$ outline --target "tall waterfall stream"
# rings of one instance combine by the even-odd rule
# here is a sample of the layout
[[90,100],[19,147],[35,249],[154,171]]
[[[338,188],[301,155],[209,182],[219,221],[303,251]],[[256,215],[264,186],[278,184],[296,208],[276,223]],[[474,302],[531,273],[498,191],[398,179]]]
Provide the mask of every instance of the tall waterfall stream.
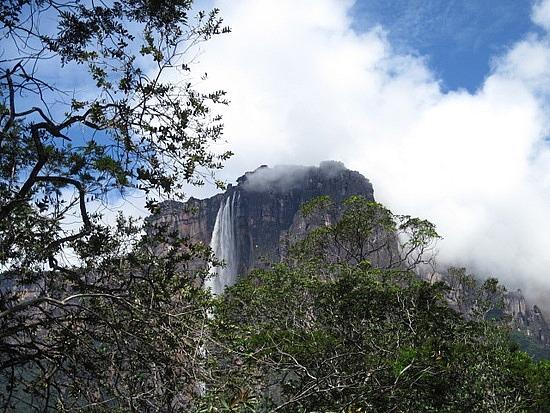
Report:
[[235,220],[237,213],[239,194],[233,193],[232,195],[221,202],[216,218],[211,240],[210,246],[217,259],[223,261],[224,266],[212,266],[210,269],[210,275],[205,284],[205,288],[210,288],[213,294],[217,295],[223,293],[225,287],[233,285],[236,282],[238,261],[236,242],[236,233]]

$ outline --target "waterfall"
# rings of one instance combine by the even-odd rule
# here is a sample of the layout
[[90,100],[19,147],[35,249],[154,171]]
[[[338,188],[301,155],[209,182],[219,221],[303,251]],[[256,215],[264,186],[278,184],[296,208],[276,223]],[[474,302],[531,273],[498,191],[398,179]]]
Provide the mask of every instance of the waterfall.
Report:
[[237,256],[235,219],[236,215],[236,205],[238,206],[239,195],[233,194],[221,202],[216,218],[210,245],[216,259],[223,261],[224,266],[213,266],[210,268],[209,275],[205,283],[205,288],[210,288],[213,293],[217,295],[222,293],[226,286],[230,286],[235,283],[238,269],[237,267],[238,263]]

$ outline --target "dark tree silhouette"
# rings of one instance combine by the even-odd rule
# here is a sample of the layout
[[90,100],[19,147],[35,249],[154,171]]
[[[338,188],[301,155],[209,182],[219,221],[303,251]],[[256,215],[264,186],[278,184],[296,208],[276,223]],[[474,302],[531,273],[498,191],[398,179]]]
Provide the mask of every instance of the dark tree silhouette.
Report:
[[5,411],[92,410],[171,411],[186,404],[199,381],[201,327],[205,321],[201,293],[186,276],[190,259],[210,257],[207,250],[170,237],[177,247],[153,252],[136,222],[119,217],[117,225],[102,224],[101,209],[110,207],[116,198],[139,194],[147,198],[147,207],[153,211],[156,198],[183,196],[184,184],[202,184],[231,154],[211,151],[211,144],[222,137],[221,118],[212,112],[212,105],[225,103],[223,91],[205,94],[195,90],[192,70],[193,47],[217,34],[227,31],[216,9],[208,13],[193,11],[191,0],[58,1],[48,0],[7,0],[0,5],[0,95],[0,408]]

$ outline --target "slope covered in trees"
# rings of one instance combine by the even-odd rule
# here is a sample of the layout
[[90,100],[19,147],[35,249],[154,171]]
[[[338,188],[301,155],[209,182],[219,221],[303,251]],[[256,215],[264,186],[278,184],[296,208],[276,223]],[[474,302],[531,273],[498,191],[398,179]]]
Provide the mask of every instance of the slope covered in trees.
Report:
[[[359,258],[373,234],[381,227],[391,231],[408,230],[410,244],[420,251],[437,236],[431,223],[413,218],[396,216],[378,204],[358,197],[348,200],[342,217],[336,224],[318,228],[294,246],[287,261],[267,269],[255,271],[229,290],[216,302],[213,335],[215,344],[210,351],[215,366],[213,383],[207,392],[214,401],[233,411],[254,411],[445,412],[471,411],[478,412],[544,412],[550,408],[550,361],[535,362],[511,341],[505,320],[496,320],[488,315],[495,310],[495,297],[502,291],[495,279],[490,279],[481,287],[469,314],[461,314],[450,308],[446,299],[449,288],[447,284],[422,281],[407,267],[376,268],[364,257],[354,260],[335,259],[335,247]],[[325,203],[317,201],[305,207],[310,209]]]

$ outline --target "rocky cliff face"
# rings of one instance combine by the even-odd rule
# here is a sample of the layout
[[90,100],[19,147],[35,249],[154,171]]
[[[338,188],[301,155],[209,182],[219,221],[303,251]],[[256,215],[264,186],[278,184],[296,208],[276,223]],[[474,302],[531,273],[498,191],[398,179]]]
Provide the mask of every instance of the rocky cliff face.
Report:
[[[246,274],[253,267],[262,266],[264,262],[278,262],[284,254],[286,239],[300,239],[313,227],[332,222],[307,222],[300,213],[300,205],[320,195],[328,195],[338,203],[353,195],[361,195],[370,200],[374,200],[372,184],[367,179],[357,172],[346,169],[340,162],[325,162],[316,167],[288,166],[271,168],[263,166],[240,177],[237,185],[228,187],[225,192],[203,200],[191,199],[185,203],[171,201],[160,204],[160,212],[148,220],[152,223],[164,223],[182,235],[211,246],[217,257],[228,265],[217,270],[218,276],[211,286],[214,292],[221,292],[225,285],[233,283],[237,276]],[[524,336],[531,338],[541,345],[550,348],[550,330],[540,310],[535,306],[530,308],[520,292],[506,293],[504,312],[512,318],[513,326]],[[449,303],[459,311],[466,311],[457,304],[467,299],[467,295],[461,288],[452,288]],[[327,220],[331,221],[337,218],[327,216]]]
[[530,305],[520,290],[512,291],[503,291],[499,289],[493,293],[479,295],[481,287],[478,280],[465,276],[465,268],[454,268],[445,273],[434,273],[430,281],[442,281],[450,287],[447,297],[450,306],[460,313],[469,314],[477,307],[479,299],[493,303],[494,307],[487,315],[493,317],[508,319],[514,336],[523,349],[528,350],[532,354],[536,353],[545,358],[550,357],[550,329],[540,309],[535,305]]
[[512,292],[508,292],[504,298],[505,310],[512,318],[514,327],[520,332],[549,348],[550,348],[550,329],[541,311],[536,304],[531,308],[526,302],[525,298],[520,290]]
[[337,203],[353,195],[360,195],[374,201],[372,185],[367,179],[357,172],[346,169],[340,162],[322,162],[319,167],[285,166],[271,168],[263,166],[238,178],[236,186],[229,186],[225,193],[204,200],[190,199],[187,203],[167,202],[160,205],[160,213],[149,220],[153,222],[166,224],[183,235],[212,246],[213,241],[220,242],[223,237],[228,235],[220,231],[222,223],[216,228],[216,221],[222,219],[223,212],[219,207],[227,205],[232,209],[232,236],[236,245],[232,255],[233,263],[229,263],[238,274],[246,274],[253,266],[262,265],[263,261],[271,262],[278,261],[281,257],[282,252],[280,240],[298,218],[300,206],[305,202],[322,195],[328,195]]

